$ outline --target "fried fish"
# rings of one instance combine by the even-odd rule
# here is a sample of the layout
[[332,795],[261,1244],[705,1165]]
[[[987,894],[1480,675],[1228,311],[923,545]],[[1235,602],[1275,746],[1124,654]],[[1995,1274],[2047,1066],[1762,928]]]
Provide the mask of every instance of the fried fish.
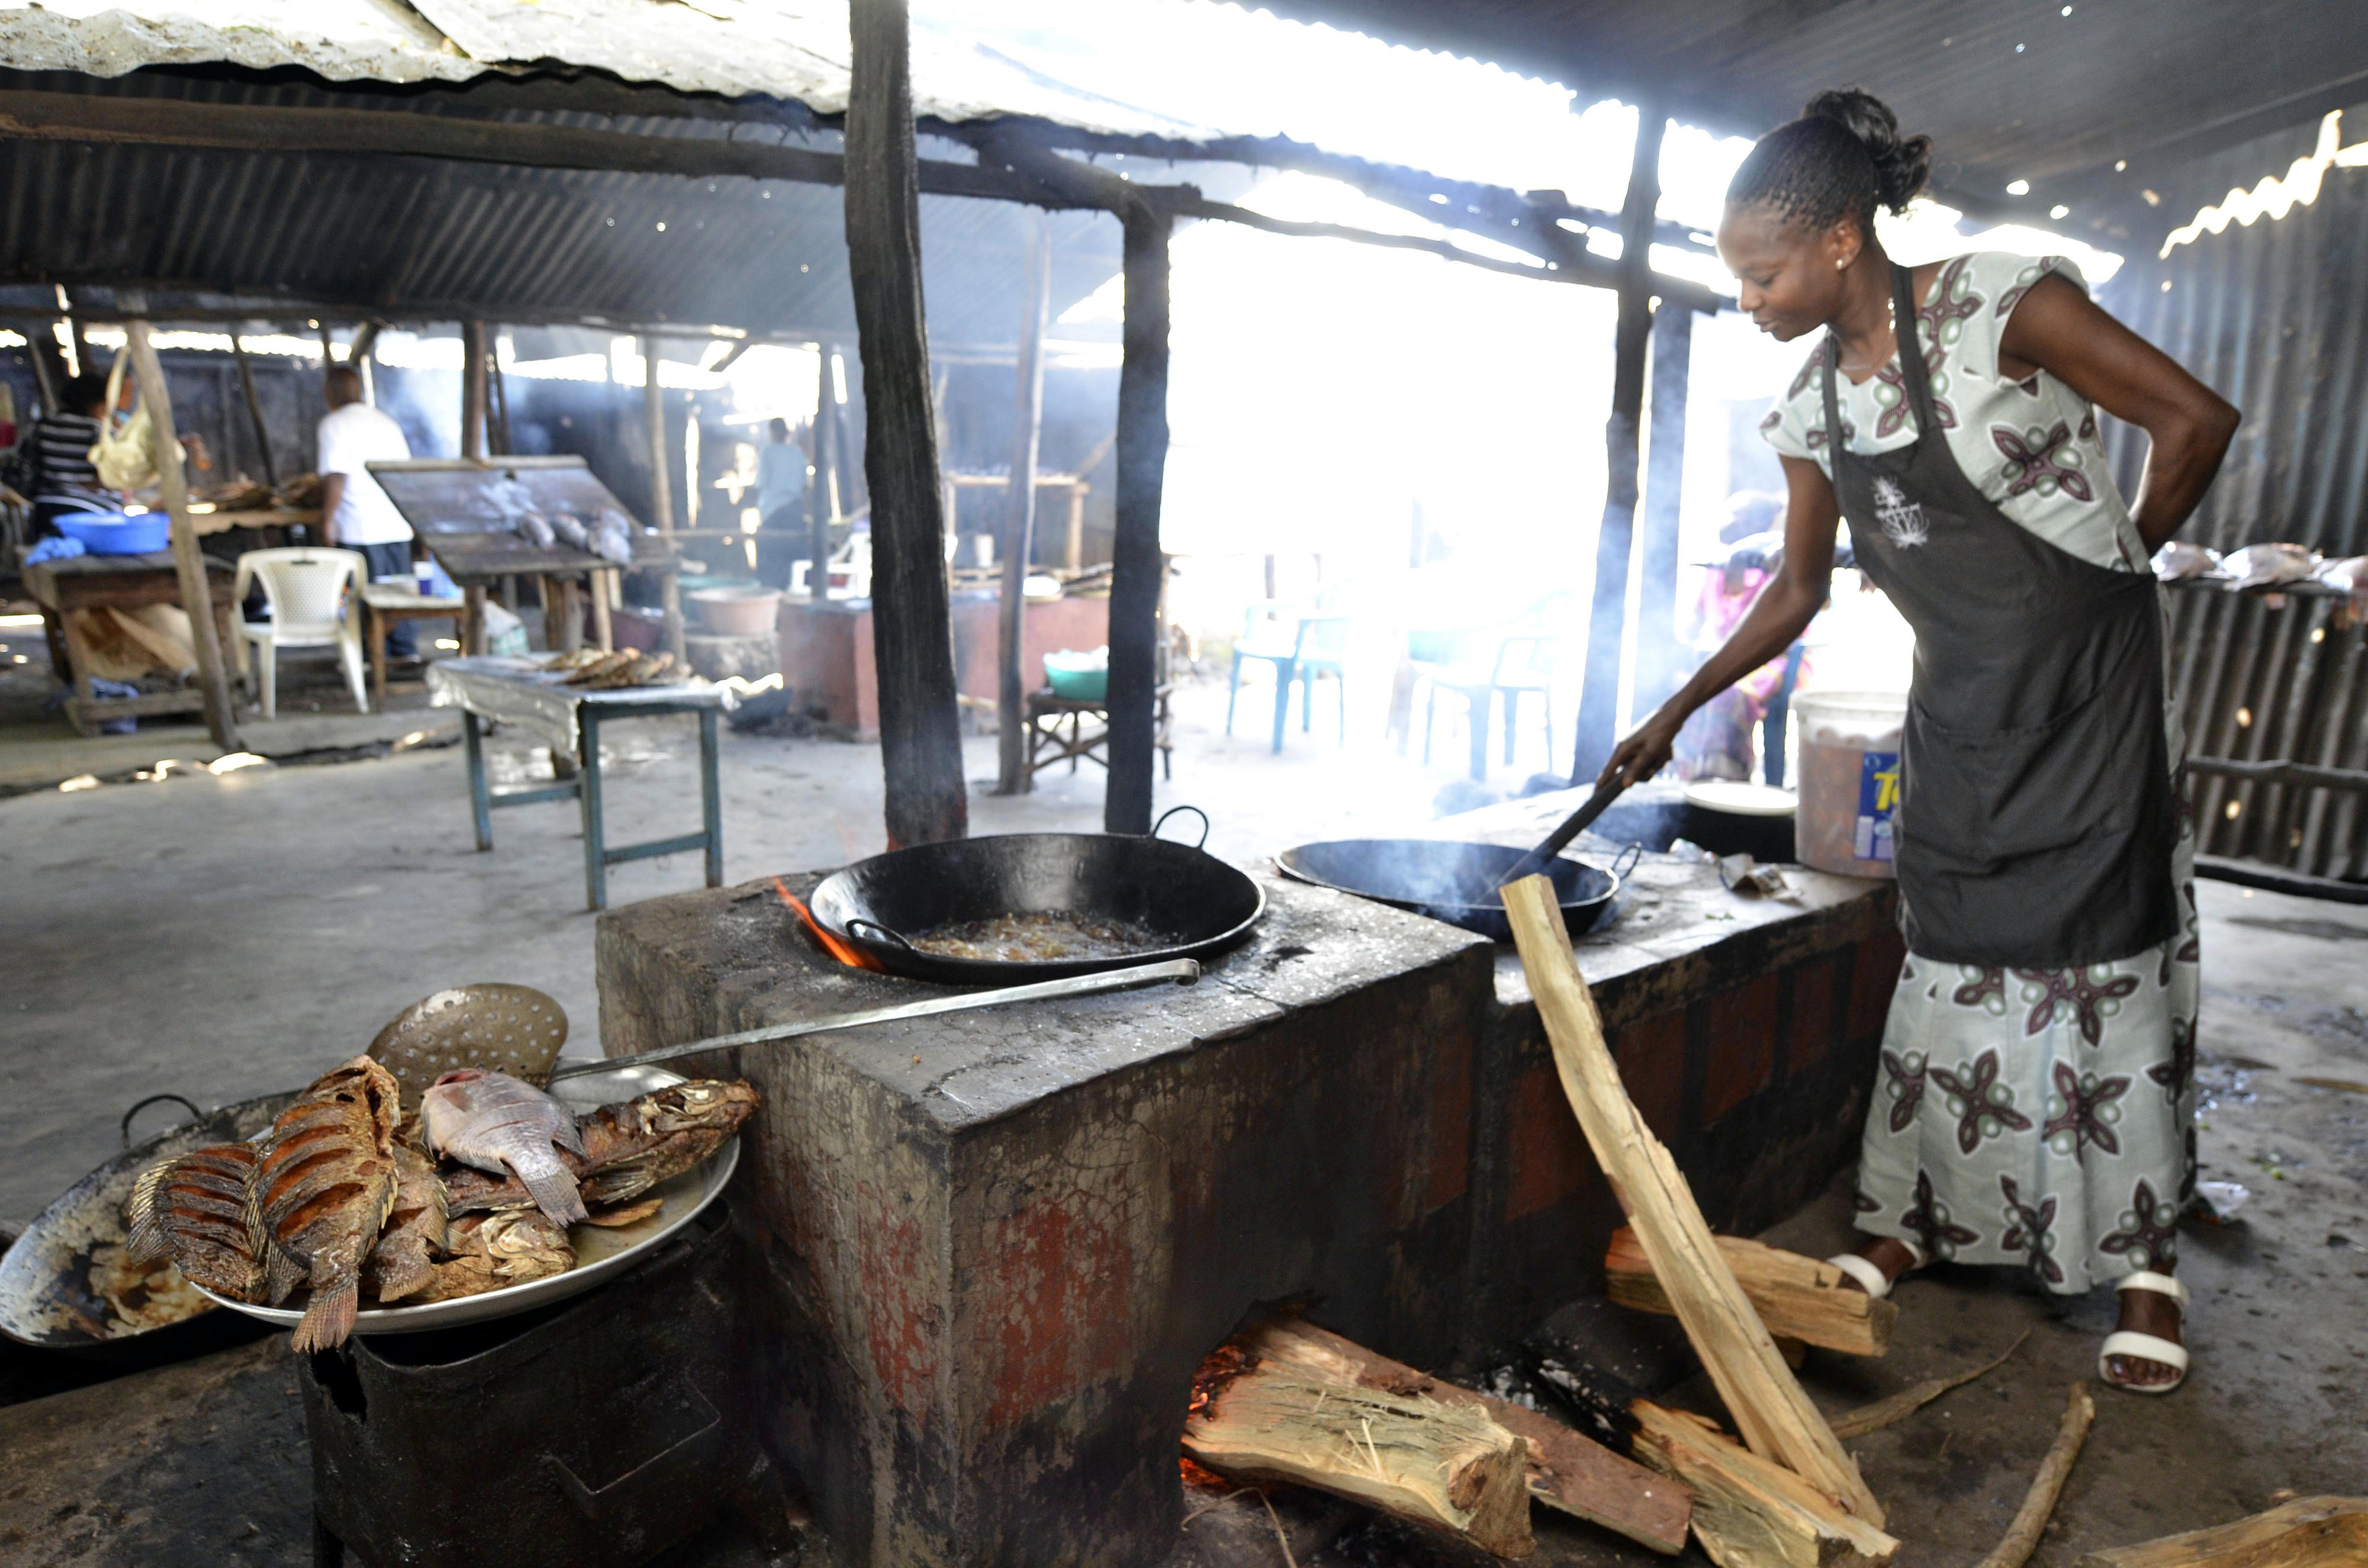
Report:
[[266,1299],[277,1305],[301,1283],[309,1286],[310,1299],[291,1342],[299,1353],[328,1348],[343,1342],[354,1326],[361,1270],[394,1203],[398,1183],[393,1131],[400,1118],[399,1085],[385,1069],[366,1056],[355,1058],[315,1082],[276,1121],[261,1141],[247,1201],[264,1245]]
[[[560,1156],[576,1180],[582,1201],[605,1208],[630,1202],[658,1184],[701,1164],[757,1109],[761,1097],[748,1082],[689,1081],[603,1107],[577,1119],[580,1153],[563,1151]],[[444,1177],[451,1214],[507,1210],[534,1204],[534,1196],[521,1182],[462,1170]]]
[[562,1160],[562,1152],[581,1156],[585,1148],[575,1119],[561,1101],[509,1074],[463,1068],[442,1075],[423,1096],[421,1123],[424,1141],[433,1153],[484,1172],[513,1176],[545,1215],[563,1226],[582,1221],[587,1215],[575,1173]]
[[129,1233],[128,1262],[148,1264],[169,1256],[185,1278],[232,1300],[251,1302],[259,1299],[264,1271],[262,1239],[247,1201],[257,1154],[251,1145],[240,1143],[202,1148],[160,1163],[141,1173],[126,1208]]
[[428,1283],[434,1252],[440,1252],[447,1245],[448,1221],[445,1190],[427,1157],[407,1142],[397,1142],[393,1150],[396,1171],[396,1190],[393,1207],[379,1241],[368,1258],[364,1276],[376,1300],[382,1304],[395,1302]]
[[447,1243],[448,1258],[430,1264],[427,1278],[411,1299],[416,1304],[441,1301],[522,1284],[566,1271],[575,1265],[575,1254],[565,1229],[529,1204],[517,1209],[459,1217],[451,1221]]

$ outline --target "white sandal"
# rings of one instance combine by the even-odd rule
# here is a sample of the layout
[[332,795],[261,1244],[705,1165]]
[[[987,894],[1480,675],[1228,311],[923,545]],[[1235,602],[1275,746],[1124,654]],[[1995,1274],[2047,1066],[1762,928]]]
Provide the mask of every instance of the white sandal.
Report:
[[[2101,1381],[2129,1392],[2149,1395],[2168,1394],[2181,1385],[2191,1363],[2190,1353],[2182,1345],[2154,1335],[2119,1329],[2106,1336],[2100,1350],[2099,1375]],[[2182,1331],[2190,1296],[2187,1287],[2170,1276],[2144,1270],[2132,1273],[2116,1283],[2116,1291],[2145,1290],[2173,1298],[2180,1311]],[[2173,1368],[2180,1375],[2166,1383],[2131,1383],[2115,1379],[2108,1369],[2112,1358],[2118,1356],[2140,1358]]]
[[[1840,1270],[1858,1283],[1872,1299],[1881,1300],[1887,1296],[1895,1280],[1873,1262],[1854,1253],[1845,1253],[1827,1258],[1826,1262]],[[1901,1238],[1884,1238],[1893,1240],[1911,1253],[1912,1261],[1899,1272],[1903,1276],[1923,1267],[1930,1259],[1923,1250],[1915,1244]]]

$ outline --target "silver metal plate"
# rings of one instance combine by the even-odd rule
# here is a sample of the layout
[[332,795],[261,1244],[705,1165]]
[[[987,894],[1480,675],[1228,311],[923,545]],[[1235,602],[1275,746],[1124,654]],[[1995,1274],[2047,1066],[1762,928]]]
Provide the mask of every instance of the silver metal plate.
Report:
[[[740,1138],[736,1132],[701,1166],[654,1189],[666,1199],[660,1213],[619,1231],[577,1225],[571,1234],[579,1259],[575,1268],[548,1278],[456,1300],[411,1306],[361,1307],[353,1333],[362,1336],[427,1332],[507,1316],[574,1297],[627,1270],[704,1210],[722,1192],[736,1169]],[[551,1093],[579,1113],[688,1081],[682,1075],[656,1067],[623,1067],[566,1078],[553,1085]],[[234,1301],[194,1286],[221,1306],[290,1330],[302,1319],[302,1307],[271,1307]]]

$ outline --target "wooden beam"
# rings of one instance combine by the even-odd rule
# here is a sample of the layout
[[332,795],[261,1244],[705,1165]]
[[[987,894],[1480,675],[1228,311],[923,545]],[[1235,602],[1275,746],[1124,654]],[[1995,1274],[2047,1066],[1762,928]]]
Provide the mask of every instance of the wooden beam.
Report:
[[905,0],[850,0],[851,74],[846,127],[846,231],[861,360],[866,422],[864,451],[873,539],[873,615],[888,840],[891,847],[965,837],[967,811],[942,542],[944,528],[924,320],[907,11]]
[[1029,239],[1015,391],[1011,474],[1008,483],[1001,544],[1003,573],[999,597],[997,663],[998,771],[996,793],[1008,795],[1026,791],[1031,779],[1027,762],[1027,724],[1023,675],[1026,579],[1032,555],[1037,488],[1034,482],[1041,445],[1043,385],[1042,346],[1050,303],[1051,239],[1049,223],[1038,213]]
[[1109,629],[1109,730],[1105,829],[1115,834],[1148,834],[1152,825],[1158,606],[1166,567],[1160,542],[1160,518],[1169,431],[1167,408],[1170,314],[1170,213],[1148,199],[1135,199],[1121,212],[1124,294],[1121,366],[1118,398],[1116,510]]
[[462,402],[461,442],[462,457],[482,459],[489,455],[487,394],[484,349],[485,336],[484,323],[475,319],[461,322],[462,359],[461,386]]
[[678,569],[676,562],[674,517],[664,394],[660,381],[658,339],[646,334],[640,340],[644,364],[644,422],[651,476],[651,518],[663,538],[669,562],[660,574],[663,630],[667,650],[681,664],[687,665],[688,658]]
[[[1714,1242],[1770,1335],[1858,1356],[1885,1355],[1899,1311],[1896,1302],[1873,1299],[1831,1265],[1743,1238],[1719,1235]],[[1622,1307],[1666,1314],[1674,1313],[1668,1293],[1655,1276],[1632,1226],[1614,1233],[1605,1257],[1605,1296]]]
[[2368,1497],[2318,1496],[2294,1499],[2248,1518],[2135,1545],[2088,1553],[2078,1560],[2078,1568],[2330,1568],[2368,1561]]
[[1305,1362],[1270,1361],[1253,1357],[1187,1416],[1181,1446],[1198,1464],[1247,1485],[1286,1481],[1350,1498],[1504,1557],[1523,1557],[1532,1552],[1524,1442],[1475,1407],[1368,1388],[1341,1369]]
[[150,422],[153,458],[169,515],[169,536],[181,602],[189,621],[210,733],[215,744],[226,752],[241,750],[206,565],[197,542],[167,384],[143,321],[126,323],[127,348]]
[[250,362],[240,335],[234,329],[231,335],[234,358],[246,406],[257,443],[266,484],[277,485],[276,466],[267,421],[261,406]]
[[809,597],[817,603],[827,600],[831,524],[839,514],[837,472],[833,449],[837,411],[832,370],[832,347],[826,341],[818,347],[817,411],[809,433],[814,475],[807,497],[810,529],[808,550],[810,559]]
[[1881,1568],[1896,1555],[1899,1543],[1874,1526],[1843,1510],[1790,1470],[1732,1441],[1703,1418],[1637,1400],[1631,1408],[1640,1421],[1635,1441],[1637,1457],[1688,1486],[1692,1495],[1691,1529],[1718,1568]]
[[1572,778],[1574,783],[1591,782],[1609,758],[1616,737],[1625,608],[1638,491],[1639,437],[1651,324],[1649,245],[1659,193],[1658,167],[1666,121],[1658,107],[1649,102],[1641,107],[1622,226],[1623,249],[1619,267],[1619,297],[1611,411],[1607,425],[1607,491],[1599,530]]
[[1631,713],[1640,721],[1676,689],[1691,668],[1674,630],[1679,572],[1679,528],[1693,311],[1671,307],[1667,298],[1652,318],[1649,438],[1643,500],[1636,667],[1633,678]]
[[1533,875],[1504,888],[1502,894],[1531,993],[1546,1030],[1559,1078],[1596,1161],[1609,1180],[1705,1368],[1748,1448],[1793,1471],[1812,1487],[1871,1525],[1881,1526],[1884,1512],[1823,1419],[1795,1381],[1713,1239],[1686,1181],[1624,1091],[1587,984],[1579,973],[1551,882]]
[[1299,1318],[1269,1319],[1239,1337],[1243,1347],[1264,1359],[1302,1367],[1363,1387],[1430,1399],[1479,1411],[1526,1442],[1528,1483],[1533,1499],[1668,1554],[1682,1552],[1691,1512],[1688,1491],[1544,1414],[1429,1377]]

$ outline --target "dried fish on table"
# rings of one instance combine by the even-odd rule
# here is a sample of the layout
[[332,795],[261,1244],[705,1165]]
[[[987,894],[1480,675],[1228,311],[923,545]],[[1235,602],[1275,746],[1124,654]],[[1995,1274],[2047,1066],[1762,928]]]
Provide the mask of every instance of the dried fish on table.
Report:
[[507,1074],[464,1069],[443,1074],[422,1098],[422,1132],[432,1152],[485,1172],[514,1176],[545,1214],[562,1226],[581,1221],[587,1216],[575,1175],[560,1158],[561,1150],[581,1156],[585,1146],[574,1117],[562,1103],[545,1092]]
[[537,548],[548,550],[553,548],[556,543],[556,536],[552,523],[539,511],[527,510],[516,519],[515,528],[519,536]]
[[248,1199],[262,1234],[266,1266],[265,1294],[270,1304],[283,1302],[299,1284],[308,1285],[311,1296],[291,1343],[299,1353],[334,1347],[353,1331],[361,1269],[393,1205],[398,1183],[393,1131],[400,1117],[399,1086],[390,1073],[367,1056],[355,1058],[313,1084],[262,1138]]
[[410,1143],[397,1142],[394,1152],[398,1183],[393,1206],[380,1239],[366,1265],[366,1278],[377,1301],[394,1302],[426,1286],[431,1275],[432,1255],[447,1246],[448,1222],[445,1191],[428,1158]]
[[564,1227],[531,1207],[462,1217],[451,1221],[444,1260],[431,1264],[427,1278],[410,1298],[410,1304],[424,1304],[483,1293],[564,1273],[575,1267],[575,1256]]
[[631,665],[637,657],[636,650],[625,649],[599,654],[575,666],[567,678],[567,685],[585,685]]
[[169,1257],[185,1278],[231,1299],[249,1302],[260,1298],[264,1267],[259,1221],[249,1205],[249,1190],[256,1163],[256,1148],[243,1143],[201,1148],[152,1166],[139,1175],[125,1210],[128,1227],[127,1262],[139,1266]]
[[588,682],[592,689],[609,689],[658,684],[675,665],[672,653],[639,653],[627,663]]
[[[693,1080],[598,1108],[578,1119],[583,1153],[561,1154],[576,1177],[584,1201],[595,1209],[631,1202],[659,1184],[702,1164],[754,1113],[761,1098],[746,1081]],[[534,1199],[520,1182],[462,1170],[445,1176],[449,1207],[452,1215],[529,1206]]]

